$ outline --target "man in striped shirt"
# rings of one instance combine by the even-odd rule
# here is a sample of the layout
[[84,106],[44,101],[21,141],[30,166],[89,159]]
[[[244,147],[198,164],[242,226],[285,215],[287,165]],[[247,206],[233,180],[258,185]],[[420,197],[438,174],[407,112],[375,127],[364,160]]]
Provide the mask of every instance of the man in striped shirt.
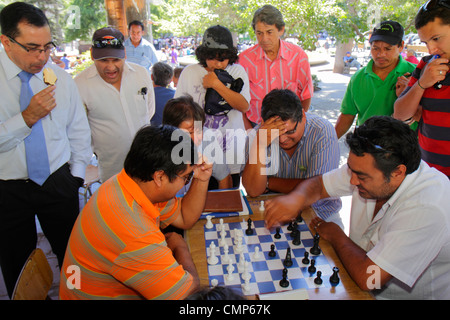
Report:
[[[80,214],[72,231],[61,272],[60,291],[60,299],[183,299],[199,286],[198,275],[187,245],[183,238],[177,233],[168,233],[164,235],[161,230],[169,225],[184,229],[191,228],[200,216],[205,204],[208,184],[213,166],[205,163],[196,165],[194,146],[188,134],[171,126],[154,127],[146,126],[138,131],[125,161],[124,168],[121,172],[104,183],[93,196]],[[178,191],[194,177],[188,193],[181,200],[174,197]]]
[[270,5],[265,5],[255,12],[252,23],[252,26],[258,40],[258,44],[246,50],[239,55],[239,64],[243,66],[249,77],[251,98],[249,111],[244,116],[244,122],[247,129],[261,122],[261,103],[264,97],[273,89],[289,89],[296,93],[300,99],[304,110],[308,111],[314,90],[308,57],[301,47],[280,39],[285,31],[285,25],[281,12],[276,8]]
[[[262,123],[249,133],[249,140],[246,157],[246,163],[241,180],[249,196],[255,197],[269,191],[284,193],[288,193],[305,179],[325,173],[339,167],[339,152],[337,136],[331,123],[324,119],[304,111],[300,100],[296,94],[286,89],[274,89],[264,99],[262,105]],[[330,198],[316,202],[311,206],[318,216],[327,221],[332,221],[343,227],[339,214],[342,205],[340,198]]]
[[446,175],[450,178],[450,67],[450,0],[433,0],[426,3],[421,7],[415,19],[415,26],[421,41],[426,44],[430,55],[423,58],[414,71],[408,86],[394,105],[394,117],[404,121],[422,115],[418,128],[419,143],[423,160]]

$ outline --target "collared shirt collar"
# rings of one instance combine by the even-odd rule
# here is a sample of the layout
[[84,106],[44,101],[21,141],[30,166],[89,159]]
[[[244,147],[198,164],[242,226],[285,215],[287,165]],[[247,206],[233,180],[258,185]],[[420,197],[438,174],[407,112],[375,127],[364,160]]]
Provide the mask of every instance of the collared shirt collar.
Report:
[[[400,54],[399,56],[399,61],[396,66],[390,73],[394,72],[395,73],[403,73],[399,71],[406,62]],[[373,71],[373,64],[374,62],[372,58],[367,65],[365,69],[365,73],[378,77]]]
[[155,205],[151,202],[138,185],[130,176],[129,177],[123,168],[122,170],[117,176],[117,180],[120,184],[123,189],[127,191],[136,202],[143,210],[146,213],[152,218],[156,220],[160,217],[160,212],[156,209]]

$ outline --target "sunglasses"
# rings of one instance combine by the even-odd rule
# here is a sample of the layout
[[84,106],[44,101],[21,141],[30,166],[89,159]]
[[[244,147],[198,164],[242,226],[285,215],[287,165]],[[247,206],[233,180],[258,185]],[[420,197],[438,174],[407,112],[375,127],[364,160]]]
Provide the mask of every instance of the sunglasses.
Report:
[[116,38],[112,38],[110,39],[106,39],[94,40],[93,43],[93,47],[96,48],[102,48],[109,47],[117,49],[119,49],[123,48],[123,44],[122,40]]
[[435,9],[439,7],[445,7],[449,9],[450,9],[450,1],[448,0],[429,0],[424,5],[423,4],[419,10],[424,12]]
[[191,171],[189,174],[183,177],[178,175],[175,175],[178,177],[185,180],[185,185],[188,185],[190,182],[193,176],[194,172],[195,171]]

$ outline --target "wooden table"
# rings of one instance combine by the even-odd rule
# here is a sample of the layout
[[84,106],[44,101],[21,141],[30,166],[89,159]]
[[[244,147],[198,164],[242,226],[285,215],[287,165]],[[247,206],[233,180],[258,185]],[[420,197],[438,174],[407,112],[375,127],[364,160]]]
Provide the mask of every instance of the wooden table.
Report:
[[[369,292],[362,291],[349,276],[330,244],[321,238],[319,245],[330,264],[338,267],[342,285],[337,287],[308,289],[309,300],[369,300],[374,298]],[[197,222],[192,229],[188,230],[185,236],[200,278],[201,285],[209,286],[204,233],[204,225],[207,221],[203,219]],[[259,204],[261,200],[266,200],[274,196],[263,196],[256,198],[247,198],[252,208],[253,214],[249,217],[254,221],[264,219],[263,214],[259,210]],[[302,212],[302,217],[308,225],[315,215],[313,209],[308,209]],[[242,221],[243,216],[238,217],[233,217],[223,218],[225,223]],[[217,224],[219,219],[216,218],[211,221]]]

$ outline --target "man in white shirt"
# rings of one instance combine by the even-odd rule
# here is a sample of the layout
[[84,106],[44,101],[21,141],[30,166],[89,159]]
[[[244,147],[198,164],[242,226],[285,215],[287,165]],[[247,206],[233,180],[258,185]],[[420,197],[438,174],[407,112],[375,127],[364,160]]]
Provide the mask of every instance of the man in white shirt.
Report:
[[[23,2],[17,2],[4,7],[0,14],[1,28],[1,41],[4,49],[0,53],[0,236],[0,264],[8,293],[11,297],[15,283],[26,260],[36,246],[37,234],[35,222],[36,215],[61,267],[69,235],[79,212],[79,200],[78,191],[83,183],[86,168],[92,155],[89,125],[76,85],[69,74],[59,67],[53,64],[49,58],[54,47],[48,20],[40,9]],[[44,73],[52,69],[57,79],[55,84],[50,84]]]
[[94,65],[85,70],[74,78],[85,106],[92,133],[92,140],[94,151],[98,158],[100,176],[102,183],[122,170],[124,161],[136,132],[143,126],[149,124],[155,110],[155,103],[153,85],[149,74],[144,67],[125,61],[126,57],[123,41],[123,35],[119,30],[108,27],[97,30],[93,36],[93,45],[91,49],[91,57],[94,61]]
[[421,159],[417,136],[406,124],[387,116],[374,116],[345,137],[350,149],[347,165],[323,175],[312,178],[300,185],[291,193],[266,202],[266,222],[269,227],[296,217],[298,210],[305,208],[318,199],[334,196],[352,195],[352,205],[349,238],[336,224],[317,218],[312,219],[311,225],[321,236],[331,244],[348,272],[362,290],[371,290],[378,299],[450,299],[450,185],[450,181],[444,174],[429,166]]

